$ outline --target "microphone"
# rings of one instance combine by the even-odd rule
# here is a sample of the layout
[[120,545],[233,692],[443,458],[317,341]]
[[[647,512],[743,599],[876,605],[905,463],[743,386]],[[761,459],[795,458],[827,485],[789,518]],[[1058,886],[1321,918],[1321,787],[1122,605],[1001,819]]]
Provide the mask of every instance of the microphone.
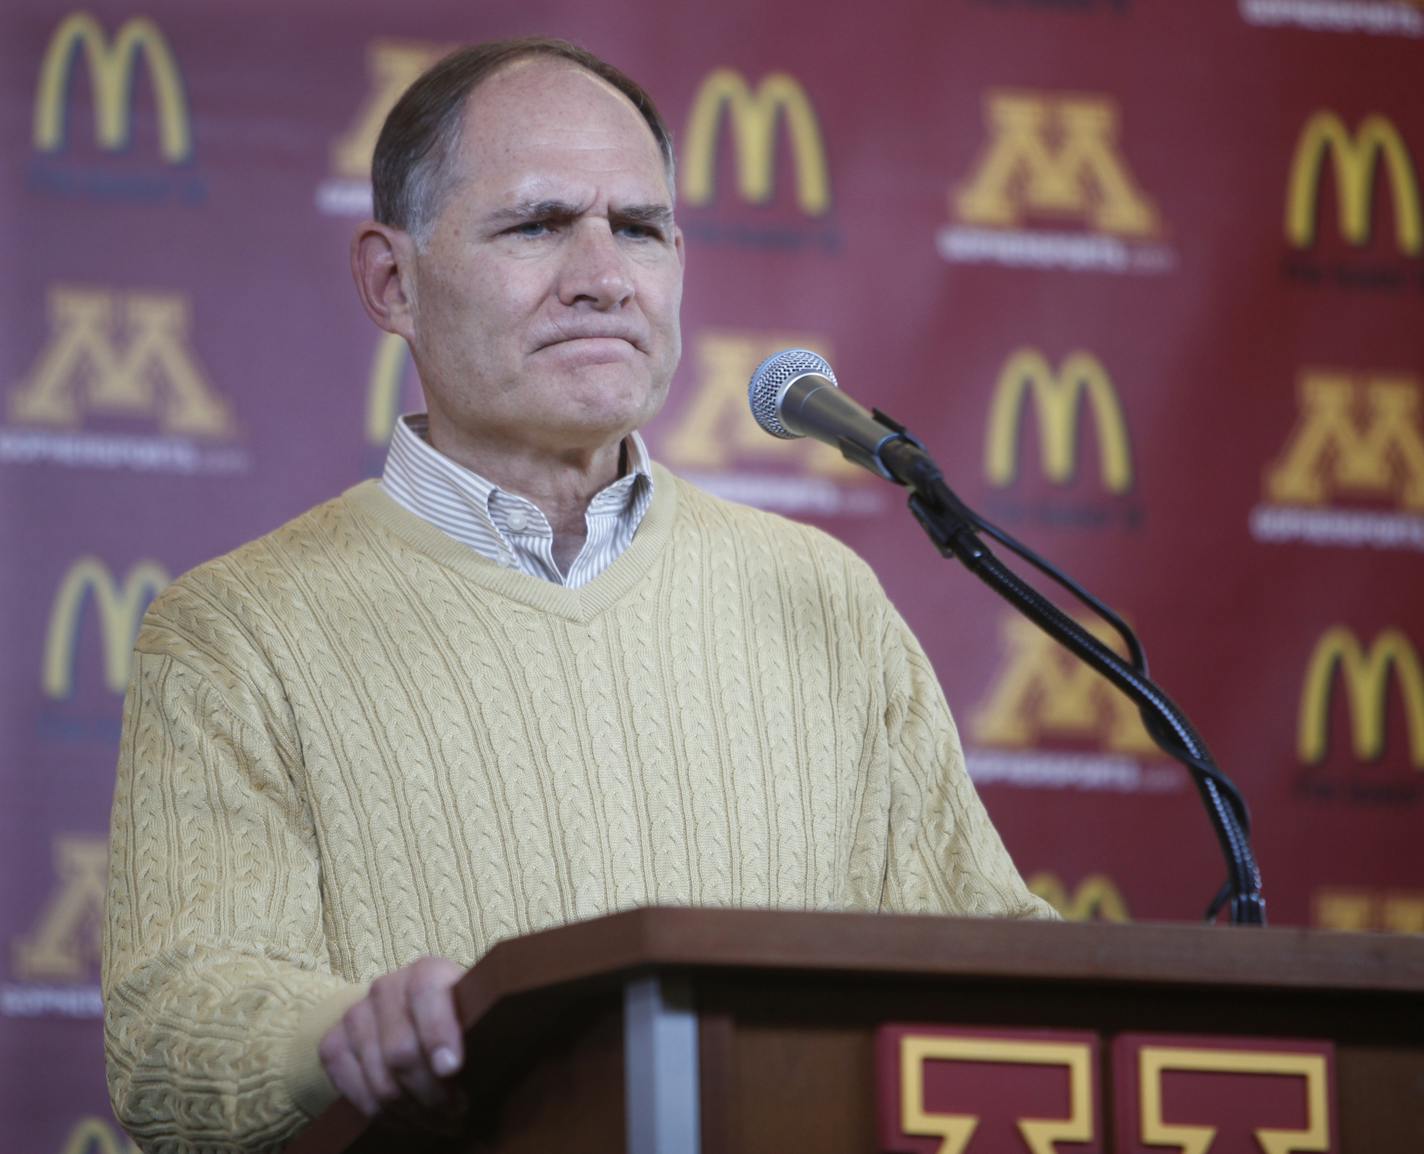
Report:
[[930,461],[920,444],[901,426],[880,412],[871,413],[842,391],[829,364],[816,353],[803,349],[789,349],[770,356],[757,367],[749,382],[748,398],[752,413],[760,427],[773,436],[786,439],[807,436],[839,449],[846,458],[891,481],[912,485],[925,475],[914,466]]

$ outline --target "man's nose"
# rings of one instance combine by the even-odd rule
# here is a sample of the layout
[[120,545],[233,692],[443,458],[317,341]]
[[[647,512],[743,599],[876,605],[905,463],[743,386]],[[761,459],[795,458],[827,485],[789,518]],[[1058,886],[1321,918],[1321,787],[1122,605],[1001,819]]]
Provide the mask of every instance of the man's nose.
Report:
[[627,303],[634,294],[634,285],[627,266],[627,257],[621,250],[607,220],[588,217],[574,226],[561,277],[560,299],[567,305],[586,303],[601,310],[617,308]]

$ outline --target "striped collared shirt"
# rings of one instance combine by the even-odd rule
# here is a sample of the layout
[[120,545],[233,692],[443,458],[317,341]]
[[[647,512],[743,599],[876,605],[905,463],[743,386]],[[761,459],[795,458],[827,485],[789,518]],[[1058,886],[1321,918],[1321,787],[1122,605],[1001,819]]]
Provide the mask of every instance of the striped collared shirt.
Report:
[[503,489],[441,454],[428,441],[428,417],[424,414],[403,416],[396,422],[381,481],[383,488],[398,504],[470,548],[504,566],[575,589],[597,577],[627,549],[651,502],[653,482],[646,447],[636,431],[624,441],[626,464],[624,475],[593,496],[586,513],[586,542],[566,573],[561,572],[553,558],[553,531],[544,514],[532,501]]

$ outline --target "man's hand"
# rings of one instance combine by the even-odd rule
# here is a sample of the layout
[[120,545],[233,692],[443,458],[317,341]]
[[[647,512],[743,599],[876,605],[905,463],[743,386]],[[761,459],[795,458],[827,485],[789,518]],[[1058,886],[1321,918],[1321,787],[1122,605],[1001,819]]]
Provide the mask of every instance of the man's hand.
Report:
[[465,969],[444,958],[426,957],[374,980],[367,996],[352,1006],[320,1042],[318,1052],[325,1071],[339,1093],[369,1117],[383,1115],[439,1127],[447,1126],[462,1110],[462,1096],[449,1080],[463,1065],[462,1039],[451,989]]

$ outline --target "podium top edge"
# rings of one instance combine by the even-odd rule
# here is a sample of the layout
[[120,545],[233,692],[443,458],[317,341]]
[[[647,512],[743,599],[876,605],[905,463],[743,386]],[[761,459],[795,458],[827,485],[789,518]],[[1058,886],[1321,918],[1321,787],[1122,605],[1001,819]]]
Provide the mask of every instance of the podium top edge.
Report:
[[1127,983],[1147,985],[1424,992],[1424,936],[1352,934],[1299,929],[1149,923],[1111,924],[818,912],[674,907],[642,907],[502,941],[473,968],[510,992],[603,977],[611,978],[656,969],[738,972],[793,971],[807,976],[858,973],[866,978],[1020,980],[1072,983]]

